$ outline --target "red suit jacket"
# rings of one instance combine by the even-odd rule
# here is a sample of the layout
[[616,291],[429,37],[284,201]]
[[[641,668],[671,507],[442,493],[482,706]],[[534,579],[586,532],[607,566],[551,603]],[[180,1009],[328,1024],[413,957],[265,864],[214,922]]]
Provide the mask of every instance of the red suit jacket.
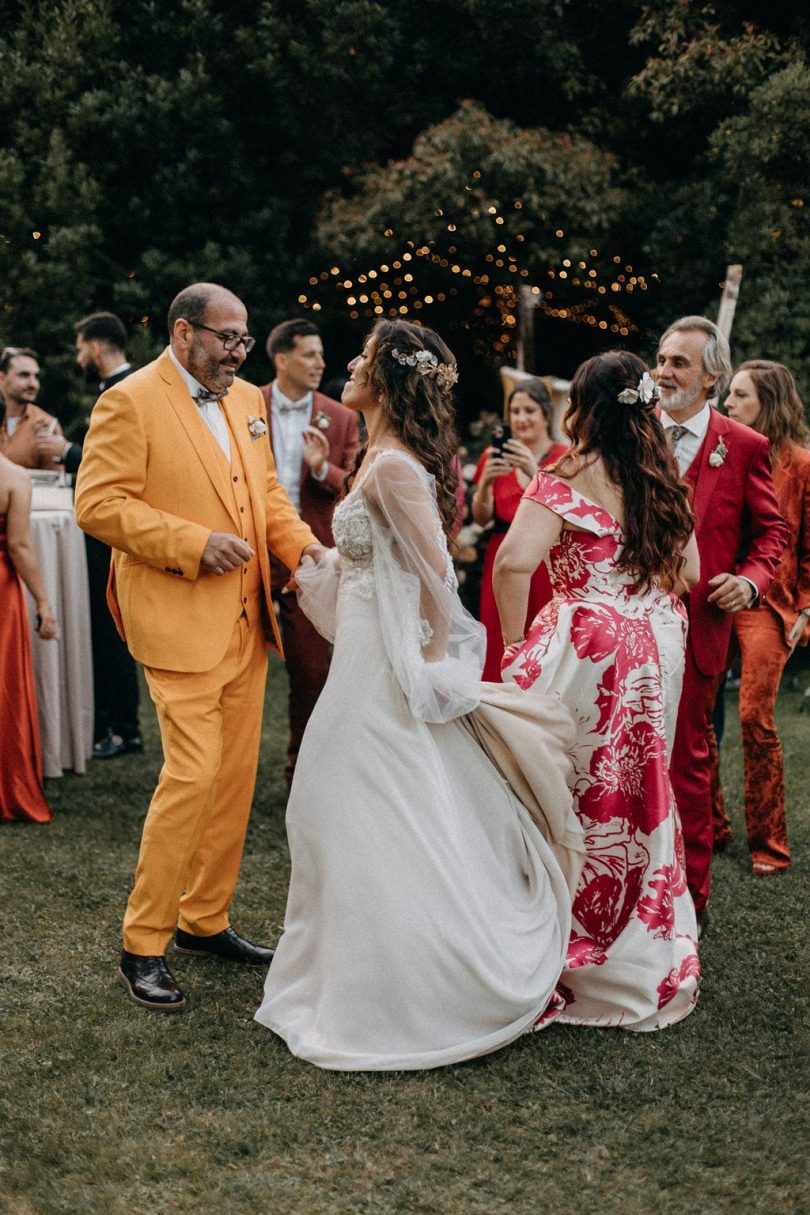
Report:
[[705,676],[718,675],[725,669],[732,617],[706,600],[713,589],[707,583],[718,573],[732,572],[752,580],[759,592],[759,602],[763,601],[789,534],[775,497],[766,437],[712,409],[704,442],[684,477],[692,487],[696,537],[700,558],[700,579],[687,598],[690,622],[688,643],[697,668]]
[[[357,414],[340,403],[316,391],[313,395],[312,421],[321,413],[330,419],[330,425],[322,431],[329,444],[328,471],[323,481],[318,481],[312,476],[306,463],[302,461],[300,488],[300,515],[324,545],[330,547],[334,544],[331,528],[332,514],[347,473],[353,466],[355,456],[360,444]],[[271,385],[267,384],[260,389],[265,399],[270,427],[271,448],[273,444],[271,397]]]

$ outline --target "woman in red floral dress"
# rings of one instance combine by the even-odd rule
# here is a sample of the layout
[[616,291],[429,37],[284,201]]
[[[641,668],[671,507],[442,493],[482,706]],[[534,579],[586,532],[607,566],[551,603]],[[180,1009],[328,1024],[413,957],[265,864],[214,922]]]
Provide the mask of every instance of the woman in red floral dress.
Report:
[[[494,447],[488,447],[479,460],[474,479],[476,486],[471,505],[472,518],[481,526],[493,525],[488,538],[484,555],[479,610],[479,618],[487,632],[487,648],[482,679],[491,682],[501,682],[500,664],[503,653],[500,623],[492,585],[492,576],[496,555],[519,505],[524,491],[539,467],[553,464],[567,449],[567,445],[556,442],[550,436],[553,408],[550,394],[543,380],[533,377],[514,388],[507,401],[506,416],[514,435],[504,446],[502,454]],[[528,599],[526,621],[527,625],[551,597],[551,587],[547,568],[542,563],[533,574]]]
[[[574,376],[564,428],[573,445],[553,474],[539,472],[528,488],[496,562],[495,589],[506,641],[503,674],[528,692],[557,693],[576,722],[573,787],[575,808],[585,832],[587,859],[573,901],[573,929],[559,991],[564,1005],[557,1018],[565,1023],[657,1030],[686,1016],[696,1001],[699,972],[695,913],[684,875],[682,834],[668,776],[668,751],[673,740],[684,658],[686,613],[677,595],[698,580],[698,562],[687,493],[655,412],[655,386],[643,362],[634,355],[618,350],[588,360]],[[554,595],[522,637],[529,580],[538,562],[548,556]]]

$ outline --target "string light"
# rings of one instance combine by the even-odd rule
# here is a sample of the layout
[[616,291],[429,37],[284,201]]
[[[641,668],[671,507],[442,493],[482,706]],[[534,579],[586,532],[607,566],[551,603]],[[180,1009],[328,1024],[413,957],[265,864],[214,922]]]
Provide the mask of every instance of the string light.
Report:
[[[468,279],[475,295],[469,313],[479,326],[497,331],[488,340],[489,349],[502,356],[514,345],[518,325],[522,290],[516,283],[539,275],[523,262],[521,245],[525,246],[525,233],[504,234],[505,217],[499,213],[502,204],[489,203],[485,208],[469,205],[466,215],[490,220],[494,225],[492,247],[482,250],[467,264],[468,258],[456,243],[442,249],[442,242],[432,238],[419,244],[408,239],[395,259],[334,282],[342,272],[337,265],[308,278],[309,286],[319,288],[324,283],[348,293],[356,283],[369,285],[365,294],[351,293],[341,297],[352,320],[383,315],[395,317],[430,308],[459,296],[455,284],[436,291],[436,271],[445,273],[451,280]],[[618,254],[608,255],[600,266],[591,264],[599,258],[599,250],[591,247],[586,255],[560,257],[545,268],[546,289],[530,286],[532,305],[545,316],[571,324],[585,324],[594,329],[625,337],[640,330],[618,305],[620,297],[647,290],[650,282],[661,282],[657,273],[650,273],[649,282]],[[447,220],[446,232],[458,242],[459,222],[437,206],[433,216]],[[430,292],[420,288],[417,261],[421,261],[433,281]],[[324,305],[303,293],[297,297],[301,305],[320,312]],[[414,262],[408,273],[386,280],[385,276]],[[511,209],[524,211],[523,200],[512,199]],[[567,234],[563,228],[553,229],[555,239],[564,240]],[[480,270],[481,263],[494,269],[494,285],[489,272]],[[480,182],[481,170],[473,170],[469,179]],[[392,239],[395,230],[386,227],[383,236]],[[517,252],[508,252],[511,240]],[[469,319],[462,326],[472,328]]]

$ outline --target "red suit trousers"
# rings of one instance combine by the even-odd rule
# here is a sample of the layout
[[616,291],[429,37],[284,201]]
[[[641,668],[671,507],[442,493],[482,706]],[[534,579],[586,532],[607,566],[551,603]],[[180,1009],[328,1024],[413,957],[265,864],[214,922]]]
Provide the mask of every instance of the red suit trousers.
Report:
[[[289,734],[285,778],[291,782],[305,728],[328,676],[330,652],[329,644],[317,631],[299,607],[295,592],[277,595],[285,662],[289,684]],[[274,586],[283,587],[289,578],[289,572],[274,561],[271,565]]]
[[741,656],[741,679],[739,693],[739,705],[744,767],[744,803],[748,842],[752,862],[784,867],[790,864],[786,822],[783,755],[775,723],[775,708],[781,677],[790,653],[784,637],[784,626],[775,612],[766,603],[755,610],[734,616],[734,628]]
[[709,721],[713,711],[717,685],[717,676],[704,676],[695,665],[690,646],[687,644],[683,684],[670,767],[670,777],[682,824],[685,844],[687,882],[698,913],[706,907],[710,887],[710,871],[714,840],[712,787],[708,737]]

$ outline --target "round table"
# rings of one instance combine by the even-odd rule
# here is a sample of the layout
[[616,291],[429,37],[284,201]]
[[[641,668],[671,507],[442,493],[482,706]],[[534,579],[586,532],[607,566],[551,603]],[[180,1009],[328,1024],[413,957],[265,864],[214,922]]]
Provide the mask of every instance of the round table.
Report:
[[89,597],[84,536],[77,526],[72,507],[38,509],[36,488],[30,521],[31,535],[41,575],[59,623],[59,641],[42,641],[35,631],[36,615],[33,600],[27,592],[36,691],[41,737],[44,777],[61,777],[65,768],[83,774],[92,751],[94,716]]

